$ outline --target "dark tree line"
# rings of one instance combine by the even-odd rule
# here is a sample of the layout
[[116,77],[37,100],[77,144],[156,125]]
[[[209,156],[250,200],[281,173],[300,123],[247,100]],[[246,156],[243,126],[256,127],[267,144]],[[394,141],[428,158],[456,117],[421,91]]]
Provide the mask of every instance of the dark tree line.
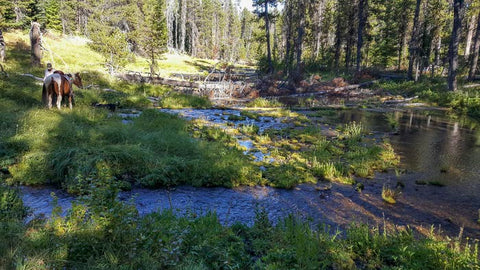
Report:
[[480,2],[475,0],[271,0],[254,0],[254,12],[237,8],[239,1],[227,0],[15,0],[0,0],[0,26],[3,30],[14,27],[29,28],[32,20],[38,21],[45,29],[54,29],[63,33],[84,35],[93,41],[93,47],[105,55],[107,64],[112,70],[120,68],[132,54],[142,55],[150,59],[152,73],[159,55],[166,51],[185,53],[196,57],[232,61],[246,60],[253,62],[259,59],[266,72],[281,71],[294,84],[301,79],[304,72],[322,68],[335,70],[358,71],[368,67],[395,70],[406,70],[409,79],[416,80],[421,76],[448,75],[450,89],[454,90],[457,74],[468,74],[471,80],[476,72],[480,45]]

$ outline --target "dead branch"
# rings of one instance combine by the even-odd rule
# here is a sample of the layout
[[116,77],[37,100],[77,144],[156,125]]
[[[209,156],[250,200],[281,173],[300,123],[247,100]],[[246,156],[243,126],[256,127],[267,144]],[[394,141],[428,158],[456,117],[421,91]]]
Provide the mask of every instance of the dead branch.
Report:
[[31,74],[27,74],[29,73],[25,74],[19,74],[22,76],[30,77],[36,80],[41,81],[43,82],[43,78],[37,77]]

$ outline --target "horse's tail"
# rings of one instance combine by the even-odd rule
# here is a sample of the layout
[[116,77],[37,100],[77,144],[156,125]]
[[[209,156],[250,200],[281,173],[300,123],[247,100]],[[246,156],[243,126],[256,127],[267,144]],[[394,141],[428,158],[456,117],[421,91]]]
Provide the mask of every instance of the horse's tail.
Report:
[[46,106],[48,105],[47,90],[45,83],[43,84],[42,95],[42,103]]

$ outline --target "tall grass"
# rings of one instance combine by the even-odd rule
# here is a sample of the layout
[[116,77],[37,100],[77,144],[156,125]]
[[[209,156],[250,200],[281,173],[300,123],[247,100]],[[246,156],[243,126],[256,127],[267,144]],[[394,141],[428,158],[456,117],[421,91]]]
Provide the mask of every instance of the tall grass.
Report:
[[260,108],[272,108],[283,107],[283,104],[276,100],[275,99],[271,100],[263,98],[257,98],[253,100],[246,104],[247,107]]
[[460,89],[454,92],[448,91],[444,80],[440,78],[435,78],[433,79],[424,79],[416,83],[412,81],[399,81],[401,82],[388,81],[378,84],[378,87],[381,88],[390,93],[413,96],[417,95],[421,100],[452,109],[458,113],[465,114],[480,120],[480,88],[478,87]]
[[59,112],[54,110],[35,110],[28,114],[20,127],[20,132],[9,140],[10,147],[20,153],[19,162],[10,167],[13,181],[26,184],[40,184],[51,183],[63,185],[71,192],[82,193],[98,175],[100,167],[107,169],[110,175],[121,181],[133,183],[137,182],[152,187],[186,184],[214,186],[236,186],[240,184],[254,184],[258,179],[258,171],[240,151],[224,146],[219,142],[195,140],[188,134],[185,122],[177,117],[151,110],[146,110],[130,125],[123,125],[119,118],[109,116],[107,112],[88,108],[77,108],[72,111]]
[[[333,230],[325,225],[315,226],[291,216],[272,224],[265,211],[258,210],[253,226],[249,227],[239,223],[229,226],[222,226],[214,212],[200,217],[179,217],[168,211],[140,216],[131,204],[117,201],[115,189],[99,187],[91,192],[81,204],[75,204],[65,217],[60,216],[61,209],[56,209],[51,219],[26,225],[17,220],[15,227],[10,227],[2,220],[0,243],[0,261],[5,268],[48,269],[118,269],[263,269],[469,269],[479,269],[478,255],[478,244],[460,238],[453,241],[443,240],[434,235],[415,237],[411,230],[394,231],[353,224],[345,232]],[[102,181],[110,181],[106,177]]]

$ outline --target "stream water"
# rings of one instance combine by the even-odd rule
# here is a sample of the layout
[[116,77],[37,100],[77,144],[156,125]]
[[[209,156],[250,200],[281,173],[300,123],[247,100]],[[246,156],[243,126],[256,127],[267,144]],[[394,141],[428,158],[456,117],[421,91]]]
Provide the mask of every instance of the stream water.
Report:
[[[431,225],[445,233],[454,237],[463,226],[465,235],[480,239],[480,226],[478,222],[480,212],[480,123],[463,118],[450,118],[444,112],[414,109],[403,109],[388,112],[371,110],[352,110],[338,111],[335,116],[322,117],[321,121],[337,124],[354,121],[363,123],[367,128],[380,136],[388,136],[395,150],[401,157],[401,170],[387,173],[378,173],[374,179],[358,179],[366,188],[361,192],[355,191],[353,187],[334,183],[320,183],[316,185],[301,185],[291,190],[276,189],[268,187],[243,187],[231,189],[221,188],[199,188],[182,186],[169,190],[134,189],[120,194],[121,200],[128,200],[133,197],[140,215],[165,209],[171,209],[181,215],[191,213],[201,215],[214,210],[223,224],[241,222],[251,225],[254,220],[256,209],[264,209],[273,222],[292,213],[317,224],[324,223],[329,225],[343,227],[354,221],[364,222],[374,225],[408,226],[421,233],[428,233]],[[60,190],[44,188],[21,187],[24,203],[32,209],[32,217],[51,214],[53,200],[49,193],[54,192],[58,198],[58,203],[66,212],[75,198]],[[229,115],[240,115],[240,110],[163,110],[167,113],[175,113],[188,119],[201,118],[225,128]],[[260,127],[260,132],[268,128],[282,128],[289,126],[280,119],[261,116],[258,120],[248,119],[233,122],[237,125],[242,124],[254,124]],[[382,187],[386,184],[394,187],[399,181],[405,186],[395,205],[386,204],[381,198]],[[239,141],[255,159],[268,159],[268,154],[254,151],[252,144],[247,138],[239,137]]]

